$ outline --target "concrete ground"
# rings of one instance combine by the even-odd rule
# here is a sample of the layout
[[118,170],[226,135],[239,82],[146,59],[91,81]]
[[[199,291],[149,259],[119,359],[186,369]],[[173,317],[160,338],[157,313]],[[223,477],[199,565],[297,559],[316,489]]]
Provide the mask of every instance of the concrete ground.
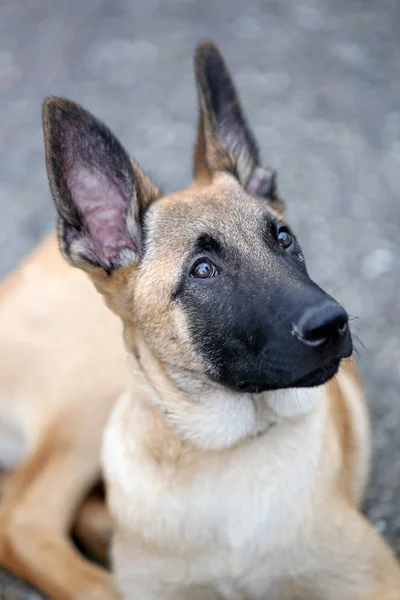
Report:
[[[167,191],[182,187],[189,179],[196,106],[191,57],[195,43],[206,36],[219,44],[237,80],[245,106],[256,131],[266,160],[279,169],[282,192],[288,203],[290,220],[302,243],[312,276],[343,302],[351,315],[359,317],[354,323],[361,366],[373,413],[375,464],[365,510],[400,555],[400,250],[398,236],[400,221],[400,6],[396,0],[252,0],[187,0],[168,2],[157,0],[34,0],[1,0],[0,13],[0,273],[6,274],[55,222],[45,175],[40,111],[42,98],[50,94],[64,95],[85,105],[108,123],[143,166],[155,175]],[[38,599],[37,595],[4,573],[0,575],[0,598],[4,600]]]

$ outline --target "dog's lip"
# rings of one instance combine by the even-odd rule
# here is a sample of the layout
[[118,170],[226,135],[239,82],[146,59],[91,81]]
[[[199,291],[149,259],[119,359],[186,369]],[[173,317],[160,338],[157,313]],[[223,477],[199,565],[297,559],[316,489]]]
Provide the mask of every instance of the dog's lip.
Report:
[[235,387],[241,392],[250,393],[258,393],[285,388],[310,387],[324,384],[336,374],[340,366],[341,358],[337,358],[312,370],[295,380],[286,382],[279,384],[279,382],[272,382],[268,383],[260,380],[244,380],[237,383]]
[[[292,383],[289,387],[306,387],[308,383],[308,385],[312,386],[317,385],[321,385],[326,382],[330,379],[336,374],[340,366],[341,358],[334,360],[311,371],[307,374],[301,377]],[[318,379],[323,379],[319,384]]]

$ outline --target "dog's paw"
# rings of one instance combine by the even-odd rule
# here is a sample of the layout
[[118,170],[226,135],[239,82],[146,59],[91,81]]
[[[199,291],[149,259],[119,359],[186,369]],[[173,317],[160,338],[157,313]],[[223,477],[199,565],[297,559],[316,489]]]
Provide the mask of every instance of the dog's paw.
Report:
[[106,586],[102,585],[94,585],[89,587],[84,591],[74,596],[73,600],[121,600],[120,596],[117,592],[115,587],[111,584]]

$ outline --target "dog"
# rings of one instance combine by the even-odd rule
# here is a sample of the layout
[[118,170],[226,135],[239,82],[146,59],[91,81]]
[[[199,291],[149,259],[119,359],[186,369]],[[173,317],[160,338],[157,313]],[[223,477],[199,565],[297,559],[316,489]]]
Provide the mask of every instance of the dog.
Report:
[[[58,256],[53,236],[3,286],[0,315],[6,361],[3,374],[2,426],[14,449],[9,466],[17,464],[20,447],[15,431],[25,433],[25,459],[6,482],[1,513],[0,561],[56,599],[123,598],[129,600],[290,600],[302,598],[332,600],[394,600],[400,598],[400,570],[392,551],[359,511],[370,465],[370,426],[363,391],[352,360],[352,343],[346,311],[309,278],[300,246],[285,219],[275,173],[261,164],[256,140],[247,123],[230,74],[216,46],[205,41],[196,48],[195,66],[200,108],[192,184],[183,191],[164,196],[106,126],[81,107],[63,98],[49,98],[43,106],[47,172],[59,219],[58,242],[69,267]],[[82,543],[102,557],[111,528],[114,583],[105,571],[80,557],[67,538],[73,525]],[[92,489],[100,477],[100,453],[106,485],[109,514]],[[93,288],[103,296],[109,312],[101,303]],[[122,338],[129,357],[125,362]]]

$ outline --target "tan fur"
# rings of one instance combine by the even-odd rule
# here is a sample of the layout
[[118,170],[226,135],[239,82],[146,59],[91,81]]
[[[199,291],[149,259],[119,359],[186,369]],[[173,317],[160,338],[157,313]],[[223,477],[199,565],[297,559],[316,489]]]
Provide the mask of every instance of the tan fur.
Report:
[[[298,600],[399,600],[400,572],[392,552],[358,510],[368,477],[370,457],[369,421],[363,392],[351,361],[345,361],[335,379],[319,389],[282,391],[255,395],[235,393],[211,383],[204,372],[204,365],[194,349],[184,310],[170,299],[190,245],[203,230],[215,231],[241,254],[265,264],[268,259],[255,226],[265,210],[280,211],[282,205],[273,191],[270,208],[243,190],[256,162],[243,152],[238,158],[215,134],[203,91],[202,69],[197,65],[201,114],[193,186],[163,198],[133,162],[138,194],[147,208],[147,251],[138,269],[131,250],[110,273],[85,261],[79,241],[74,241],[68,259],[86,270],[113,313],[106,309],[85,275],[63,263],[51,235],[0,289],[0,441],[13,450],[4,466],[13,471],[7,480],[0,509],[0,563],[58,600],[113,599],[120,593],[126,600]],[[104,553],[109,522],[92,490],[99,478],[101,437],[106,423],[102,457],[114,534],[112,555],[116,586],[104,570],[83,559],[68,540],[72,529],[97,556]],[[45,110],[49,178],[59,210],[62,203],[51,161],[51,115],[60,103],[68,111],[68,103],[52,99]],[[136,231],[134,207],[127,216],[127,230]],[[69,253],[61,223],[59,233],[63,253]],[[239,183],[231,171],[239,159]],[[198,61],[211,49],[201,45]],[[127,369],[120,324],[129,358]],[[287,284],[284,270],[273,274]]]
[[69,542],[67,535],[76,516],[76,512],[88,491],[100,477],[99,450],[102,430],[113,403],[124,386],[125,368],[125,355],[121,341],[121,327],[117,319],[104,307],[104,303],[83,274],[67,265],[60,255],[55,238],[51,235],[2,286],[0,308],[0,436],[3,440],[2,447],[15,448],[12,455],[0,455],[7,469],[19,468],[8,477],[4,498],[0,505],[0,562],[17,575],[26,579],[54,598],[111,598],[114,593],[107,574],[81,557]]

